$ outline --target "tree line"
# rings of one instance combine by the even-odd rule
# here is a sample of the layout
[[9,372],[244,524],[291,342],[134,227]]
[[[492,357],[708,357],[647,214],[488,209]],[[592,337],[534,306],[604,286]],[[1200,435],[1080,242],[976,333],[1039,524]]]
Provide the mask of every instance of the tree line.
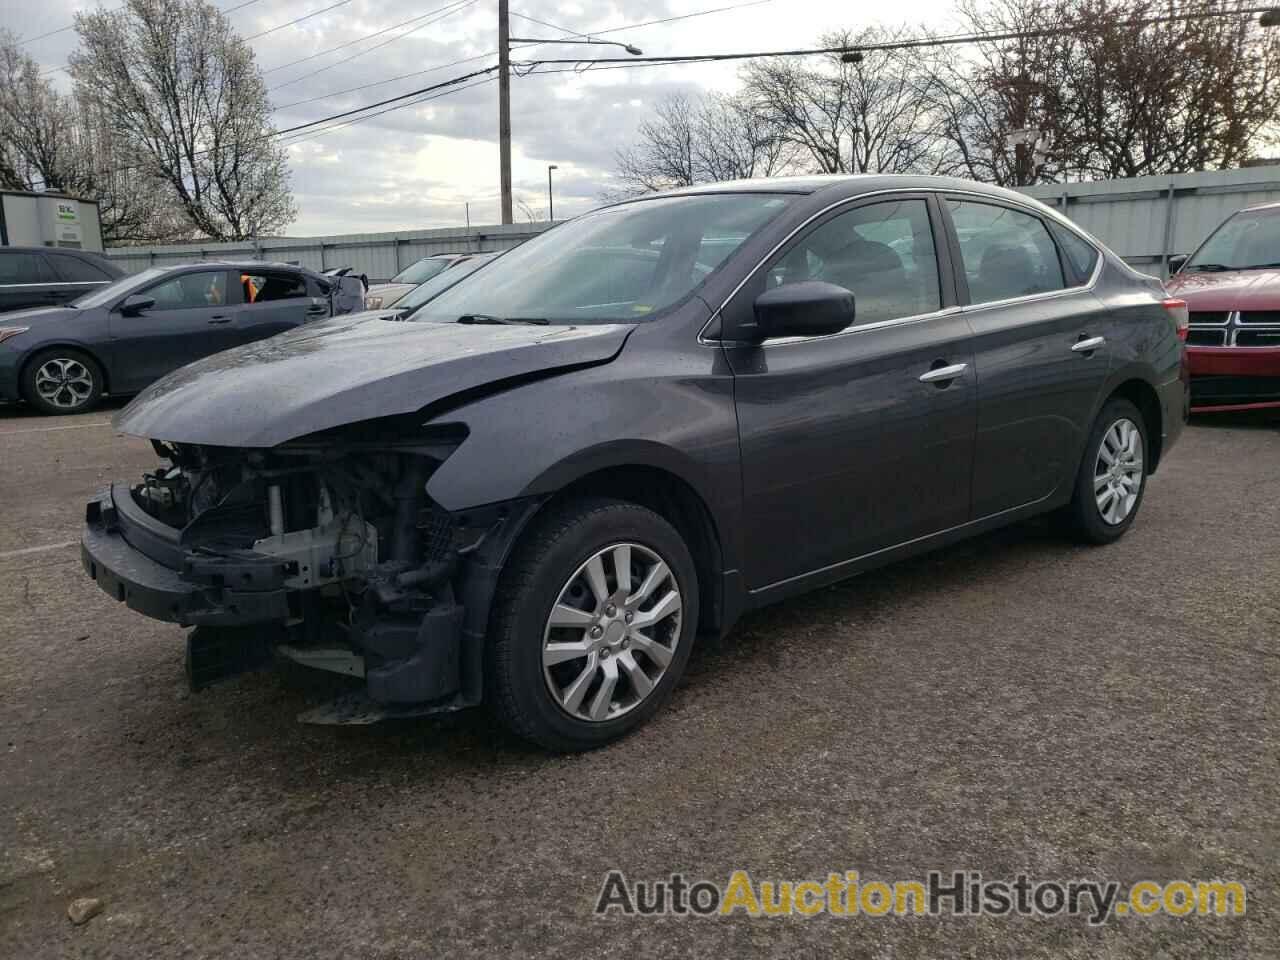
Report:
[[72,90],[63,94],[10,32],[0,30],[0,188],[62,192],[97,201],[106,244],[178,242],[196,239],[237,240],[276,233],[296,218],[284,148],[273,141],[267,90],[251,49],[236,33],[226,15],[205,0],[129,0],[122,8],[75,14],[79,46],[69,61]]
[[[1280,103],[1280,30],[1266,30],[1250,15],[1175,19],[1181,16],[1240,9],[1250,4],[1209,0],[962,0],[959,11],[965,34],[1018,35],[968,44],[861,51],[860,59],[834,55],[754,60],[739,73],[740,88],[731,94],[671,95],[639,127],[637,142],[617,153],[619,196],[719,180],[805,172],[942,174],[1013,186],[1238,167],[1274,143]],[[929,35],[917,27],[840,32],[820,37],[821,48],[872,48]]]

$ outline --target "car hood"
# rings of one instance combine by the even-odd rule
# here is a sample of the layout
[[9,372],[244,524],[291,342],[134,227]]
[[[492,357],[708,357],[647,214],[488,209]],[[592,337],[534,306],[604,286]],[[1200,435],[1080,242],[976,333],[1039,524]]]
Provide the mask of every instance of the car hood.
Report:
[[1167,284],[1168,291],[1187,301],[1191,311],[1280,310],[1280,270],[1249,270],[1214,273],[1176,274]]
[[30,309],[0,313],[0,326],[28,326],[32,327],[75,317],[81,313],[79,309],[68,307],[41,307]]
[[389,306],[419,285],[408,283],[386,283],[370,285],[365,297],[378,296],[383,297],[383,306]]
[[555,370],[607,362],[617,355],[634,325],[475,325],[429,322],[397,322],[375,312],[327,319],[266,340],[218,353],[176,371],[147,388],[115,417],[115,427],[123,433],[157,440],[231,447],[268,447],[318,431],[380,417],[412,413],[457,393]]

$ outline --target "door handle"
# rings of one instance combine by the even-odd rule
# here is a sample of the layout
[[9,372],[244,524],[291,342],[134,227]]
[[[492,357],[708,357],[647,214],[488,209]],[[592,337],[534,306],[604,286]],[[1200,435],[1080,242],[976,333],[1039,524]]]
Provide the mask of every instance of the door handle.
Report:
[[208,321],[209,324],[224,324],[231,321],[232,317],[224,315],[216,315],[211,317]]
[[1105,338],[1101,336],[1082,338],[1072,345],[1071,350],[1078,353],[1088,353],[1094,351],[1105,343]]
[[316,305],[307,308],[306,312],[306,316],[317,317],[327,316],[329,312],[327,307]]
[[918,378],[921,383],[936,383],[943,385],[955,379],[964,373],[967,368],[966,362],[933,368],[922,375]]

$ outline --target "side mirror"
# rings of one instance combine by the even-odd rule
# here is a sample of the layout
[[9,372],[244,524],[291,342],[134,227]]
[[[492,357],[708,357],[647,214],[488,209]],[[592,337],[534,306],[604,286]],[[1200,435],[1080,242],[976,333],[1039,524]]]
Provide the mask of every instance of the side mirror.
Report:
[[761,294],[754,302],[755,329],[745,328],[740,332],[750,339],[764,340],[770,338],[796,336],[818,336],[839,332],[849,326],[855,319],[855,298],[853,293],[844,287],[821,281],[805,281],[776,287]]
[[155,305],[156,301],[154,297],[150,297],[145,295],[136,294],[128,297],[120,304],[120,311],[122,315],[131,317],[137,316]]
[[1179,271],[1189,258],[1188,254],[1179,254],[1168,257],[1168,268],[1170,276]]

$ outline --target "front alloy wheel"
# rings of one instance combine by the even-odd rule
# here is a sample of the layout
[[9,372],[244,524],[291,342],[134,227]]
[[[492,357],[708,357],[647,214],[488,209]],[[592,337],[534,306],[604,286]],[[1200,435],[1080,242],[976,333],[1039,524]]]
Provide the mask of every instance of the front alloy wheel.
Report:
[[94,360],[80,351],[68,348],[56,348],[37,355],[26,365],[22,380],[22,394],[29,404],[47,414],[68,414],[85,412],[96,404],[103,390],[103,376],[100,368]]
[[544,677],[550,692],[564,712],[582,721],[599,722],[619,717],[638,707],[656,688],[673,659],[679,641],[683,603],[681,593],[668,565],[654,552],[641,544],[628,542],[610,545],[583,563],[565,583],[546,623],[543,644]]
[[554,751],[585,750],[616,740],[645,722],[668,699],[688,660],[698,619],[698,575],[689,549],[680,533],[661,515],[635,503],[592,497],[550,506],[531,523],[502,571],[491,614],[485,669],[490,709],[514,732]]

